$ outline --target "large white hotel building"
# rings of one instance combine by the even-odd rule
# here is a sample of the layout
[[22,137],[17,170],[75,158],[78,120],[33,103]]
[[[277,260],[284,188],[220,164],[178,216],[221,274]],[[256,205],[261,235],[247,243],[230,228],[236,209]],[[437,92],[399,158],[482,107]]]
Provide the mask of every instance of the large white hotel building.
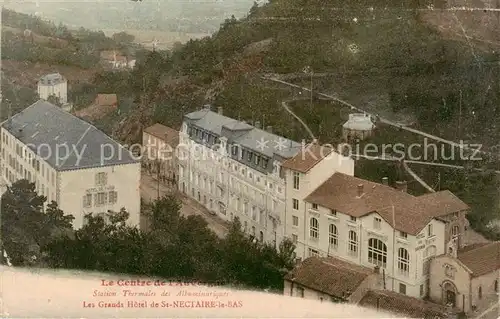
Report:
[[35,184],[37,193],[47,197],[48,202],[55,201],[64,212],[74,216],[73,227],[77,229],[83,226],[86,221],[84,217],[87,213],[100,214],[106,219],[108,211],[118,211],[125,207],[130,214],[128,224],[134,226],[139,226],[140,202],[140,160],[133,157],[129,151],[92,125],[74,116],[49,102],[39,100],[3,123],[0,128],[1,142],[0,171],[3,194],[4,188],[21,179],[26,179]]

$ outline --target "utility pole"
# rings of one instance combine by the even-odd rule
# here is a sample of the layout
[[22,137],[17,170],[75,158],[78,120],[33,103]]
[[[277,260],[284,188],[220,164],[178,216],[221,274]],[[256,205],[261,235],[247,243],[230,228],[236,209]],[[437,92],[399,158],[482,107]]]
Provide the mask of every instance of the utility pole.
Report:
[[314,70],[310,69],[310,95],[311,93],[310,98],[310,107],[312,111],[313,105],[313,71]]

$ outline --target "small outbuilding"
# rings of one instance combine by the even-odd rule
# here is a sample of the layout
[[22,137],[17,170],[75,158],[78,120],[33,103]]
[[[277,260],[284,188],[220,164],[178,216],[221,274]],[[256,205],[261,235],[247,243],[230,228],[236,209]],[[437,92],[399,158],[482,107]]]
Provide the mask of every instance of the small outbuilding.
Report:
[[363,113],[354,113],[349,115],[349,120],[343,124],[343,138],[348,141],[353,141],[351,140],[357,139],[362,140],[372,135],[375,126],[371,119],[371,116]]

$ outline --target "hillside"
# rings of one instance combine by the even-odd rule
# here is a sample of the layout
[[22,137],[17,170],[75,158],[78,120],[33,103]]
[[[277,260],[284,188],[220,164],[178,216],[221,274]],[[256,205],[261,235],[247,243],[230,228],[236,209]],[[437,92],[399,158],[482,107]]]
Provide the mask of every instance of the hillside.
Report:
[[[443,32],[442,25],[435,25],[436,9],[430,10],[414,1],[391,3],[386,1],[346,3],[339,1],[330,1],[328,7],[321,1],[308,0],[294,1],[275,0],[263,6],[254,5],[247,17],[227,19],[218,32],[211,37],[192,41],[168,54],[152,53],[140,64],[129,79],[130,96],[138,103],[129,115],[115,127],[115,136],[129,143],[139,141],[141,129],[157,121],[177,128],[183,115],[208,103],[223,107],[226,115],[248,121],[258,120],[272,126],[275,132],[296,140],[311,139],[305,129],[281,106],[282,102],[309,94],[263,80],[262,74],[302,74],[307,65],[316,74],[326,75],[313,78],[314,89],[337,96],[359,107],[367,108],[391,118],[412,122],[414,127],[457,141],[462,139],[491,146],[500,138],[500,127],[495,123],[500,115],[500,83],[498,77],[498,55],[487,42],[487,30],[497,27],[492,23],[485,27],[477,25],[475,18],[465,12],[439,11],[445,22],[456,16],[460,22],[449,26],[454,32]],[[426,182],[439,189],[450,189],[473,207],[471,222],[478,230],[490,220],[499,217],[498,177],[490,172],[476,173],[470,167],[499,166],[497,158],[473,162],[456,160],[447,162],[469,167],[464,170],[425,167],[421,166],[414,168]],[[289,103],[290,107],[305,121],[322,143],[336,144],[341,141],[340,126],[347,118],[350,110],[336,102],[319,100],[315,96],[312,107],[307,99]],[[404,178],[413,181],[396,162],[358,161],[356,169],[358,176],[378,181],[384,176],[389,176],[391,180]],[[367,141],[378,144],[394,143],[424,143],[421,137],[379,124],[375,136]],[[474,35],[485,39],[480,45],[454,31],[463,31],[464,25],[477,31]],[[309,88],[311,78],[307,75],[287,80]],[[418,183],[410,182],[411,192],[420,193],[425,191]],[[448,4],[435,2],[435,8],[444,8]]]

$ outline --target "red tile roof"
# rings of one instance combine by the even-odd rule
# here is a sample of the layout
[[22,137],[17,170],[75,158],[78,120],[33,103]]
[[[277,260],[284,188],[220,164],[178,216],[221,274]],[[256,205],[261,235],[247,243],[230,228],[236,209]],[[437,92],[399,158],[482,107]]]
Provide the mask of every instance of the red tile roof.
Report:
[[98,94],[96,98],[94,103],[101,106],[116,106],[118,105],[118,101],[117,96],[116,94]]
[[[376,183],[341,173],[336,173],[306,197],[305,201],[331,209],[356,217],[361,217],[376,212],[388,223],[398,230],[414,235],[418,234],[431,220],[452,213],[469,209],[467,205],[449,191],[443,191],[432,194],[416,197],[412,195],[382,184]],[[358,188],[362,184],[363,192],[362,196],[358,196]]]
[[303,146],[301,151],[293,157],[283,162],[282,167],[303,173],[307,173],[311,169],[323,159],[330,155],[334,151],[333,148],[325,146],[321,146],[317,144],[309,144]]
[[390,291],[375,290],[377,291],[368,291],[359,303],[360,306],[378,309],[384,311],[388,311],[397,314],[403,315],[412,318],[447,318],[449,314],[447,307],[442,305]]
[[163,141],[169,145],[174,148],[178,146],[179,142],[179,132],[176,130],[167,126],[163,125],[159,123],[157,123],[153,125],[144,129],[144,132],[149,134]]
[[306,288],[312,289],[338,298],[346,298],[350,296],[365,279],[370,275],[374,273],[372,269],[354,264],[331,257],[310,257],[299,264],[285,276],[284,280],[292,281]]
[[472,271],[472,277],[478,277],[487,274],[500,269],[500,242],[494,242],[480,245],[475,245],[470,248],[466,247],[458,252],[457,256],[459,261],[460,261],[468,268]]

